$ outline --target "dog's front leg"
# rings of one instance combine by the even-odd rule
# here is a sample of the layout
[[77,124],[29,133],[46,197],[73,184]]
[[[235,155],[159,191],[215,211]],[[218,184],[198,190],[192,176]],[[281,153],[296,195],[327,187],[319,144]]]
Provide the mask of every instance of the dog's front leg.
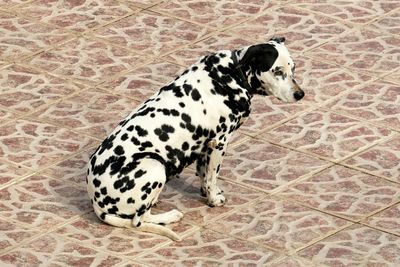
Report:
[[212,207],[217,206],[222,206],[225,202],[225,198],[222,194],[222,190],[219,189],[217,185],[217,180],[224,153],[226,148],[226,145],[222,143],[217,144],[217,142],[214,141],[210,142],[206,157],[205,165],[206,165],[204,178],[202,184],[202,189],[205,193],[207,198],[207,204]]

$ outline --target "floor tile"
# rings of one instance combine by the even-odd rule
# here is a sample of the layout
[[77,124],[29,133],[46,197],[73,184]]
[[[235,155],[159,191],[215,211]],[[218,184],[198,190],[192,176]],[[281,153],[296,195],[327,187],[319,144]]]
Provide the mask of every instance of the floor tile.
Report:
[[40,51],[44,49],[71,38],[70,34],[48,26],[41,24],[9,14],[0,12],[0,28],[2,29],[2,33],[0,37],[0,59],[10,61],[14,61]]
[[87,196],[86,189],[73,186],[65,182],[51,179],[41,175],[35,175],[4,189],[0,190],[0,216],[10,219],[23,224],[30,228],[40,230],[47,230],[59,223],[65,222],[65,220],[77,215],[87,212],[91,210],[90,202]]
[[100,252],[96,251],[91,248],[83,246],[81,244],[61,238],[58,236],[51,234],[38,238],[30,243],[17,248],[1,256],[0,257],[0,264],[3,266],[40,266],[44,265],[55,266],[113,266],[123,261],[123,259]]
[[121,120],[127,116],[131,111],[135,109],[139,102],[103,91],[95,89],[91,89],[91,90],[83,92],[56,104],[50,106],[33,114],[34,117],[40,119],[44,119],[50,122],[74,129],[74,130],[91,135],[96,138],[101,139],[105,138],[118,124]]
[[157,250],[144,256],[138,258],[138,260],[152,266],[174,266],[178,265],[187,266],[195,266],[199,265],[210,266],[221,266],[221,264],[229,266],[260,266],[265,265],[277,257],[277,253],[261,247],[253,243],[235,239],[209,230],[201,230],[179,242],[175,242],[163,248]]
[[335,17],[338,19],[341,19],[346,22],[359,23],[366,23],[393,10],[400,6],[397,0],[382,1],[375,1],[371,0],[365,1],[358,1],[356,2],[347,0],[343,1],[310,1],[306,0],[304,1],[296,1],[300,7],[308,9],[327,15]]
[[390,82],[394,83],[398,85],[400,84],[400,76],[399,72],[400,68],[397,70],[394,70],[392,74],[389,75],[384,77],[383,79]]
[[295,200],[322,211],[354,220],[358,220],[370,214],[388,206],[400,197],[400,185],[388,181],[371,175],[337,165],[325,170],[302,182],[293,185],[278,194],[281,196]]
[[224,158],[221,167],[220,175],[232,181],[239,182],[267,191],[271,191],[292,181],[309,174],[324,167],[327,167],[329,163],[306,155],[270,144],[255,140],[248,141],[232,148],[228,148],[228,153]]
[[0,252],[13,246],[15,246],[28,239],[33,237],[38,234],[39,234],[39,231],[30,229],[27,228],[10,221],[2,218],[0,218]]
[[[381,18],[379,20],[375,21],[371,24],[368,25],[368,27],[372,28],[372,29],[397,35],[399,34],[400,30],[400,10],[398,9],[399,10],[389,13],[391,14],[386,14]],[[400,7],[400,3],[396,2],[397,7]]]
[[85,83],[90,84],[94,84],[99,83],[104,80],[108,79],[122,71],[127,70],[144,63],[144,59],[132,54],[126,49],[116,47],[94,40],[83,38],[79,38],[54,49],[40,54],[29,61],[29,64],[53,73],[59,75]]
[[196,176],[194,170],[186,169],[179,177],[168,182],[165,187],[159,198],[159,202],[155,208],[155,210],[162,211],[168,211],[174,209],[180,210],[184,215],[183,220],[196,225],[201,225],[209,222],[239,206],[246,204],[262,196],[262,193],[249,189],[221,180],[218,181],[218,186],[223,190],[226,201],[225,205],[221,207],[209,207],[206,203],[206,198],[200,195],[200,179]]
[[395,137],[383,143],[373,147],[345,161],[344,163],[351,166],[355,166],[359,168],[364,169],[374,174],[385,177],[392,180],[400,183],[400,158],[399,154],[400,148],[400,135],[396,135]]
[[202,24],[220,29],[230,26],[266,10],[272,6],[271,1],[254,0],[250,1],[239,0],[227,1],[204,1],[200,2],[192,1],[182,1],[174,0],[164,2],[156,6],[154,10],[168,13],[186,20],[190,20],[200,24]]
[[206,227],[231,236],[239,237],[243,239],[264,245],[277,250],[287,252],[292,251],[345,226],[349,224],[349,222],[335,217],[312,210],[293,203],[281,200],[267,198],[249,206],[244,207],[238,210],[234,213],[215,222]]
[[[81,218],[75,222],[59,229],[56,233],[64,238],[68,238],[84,245],[90,246],[102,251],[111,252],[114,254],[126,257],[134,257],[139,254],[162,245],[164,243],[169,243],[170,239],[159,235],[141,232],[131,229],[114,227],[101,222],[94,213],[90,213],[90,215]],[[179,235],[183,234],[185,231],[190,230],[193,226],[179,222],[172,225],[167,226],[175,231]]]
[[11,121],[17,118],[18,116],[18,115],[14,113],[7,110],[1,110],[0,108],[0,125],[6,124],[6,123]]
[[373,79],[371,76],[361,74],[357,72],[351,72],[333,64],[329,64],[321,62],[302,56],[294,56],[293,59],[296,64],[296,70],[295,74],[296,80],[305,93],[305,97],[301,101],[301,103],[305,102],[310,105],[323,102],[331,99],[339,94],[344,93],[355,88],[363,85]]
[[204,56],[221,50],[238,49],[255,44],[246,38],[239,37],[228,33],[219,33],[217,34],[205,39],[185,47],[175,52],[168,54],[165,58],[172,62],[188,67],[193,64],[199,60]]
[[95,150],[96,150],[97,146],[96,145],[90,149],[63,161],[55,165],[43,170],[41,173],[45,174],[48,176],[67,181],[78,184],[82,188],[86,188],[86,176],[87,166],[90,157]]
[[111,81],[105,83],[101,85],[103,88],[122,95],[131,97],[141,101],[147,100],[150,97],[162,87],[168,83],[173,81],[179,74],[183,72],[184,68],[180,66],[164,61],[159,60],[120,76]]
[[363,221],[361,222],[364,224],[381,229],[383,230],[397,235],[400,236],[400,204],[397,204],[385,210],[370,217]]
[[325,44],[306,53],[307,55],[320,60],[324,60],[335,63],[352,71],[358,71],[367,73],[373,76],[378,76],[387,73],[400,66],[400,52],[398,48],[400,44],[400,37],[385,35],[379,32],[362,29],[357,29],[336,38]]
[[41,107],[68,95],[83,89],[83,86],[67,82],[66,80],[45,74],[31,68],[17,65],[13,65],[2,70],[0,74],[0,106],[22,113],[26,113],[31,112]]
[[249,36],[253,39],[263,40],[275,36],[286,36],[286,44],[290,51],[296,51],[301,52],[323,43],[332,38],[337,36],[350,29],[349,27],[333,19],[310,12],[306,10],[302,10],[289,6],[269,10],[264,14],[235,27],[231,31],[242,36]]
[[273,263],[268,266],[275,267],[318,267],[318,265],[316,265],[303,259],[291,256],[288,256],[279,261]]
[[316,110],[300,116],[262,135],[265,140],[270,141],[289,146],[296,149],[313,153],[331,160],[338,160],[365,147],[370,145],[379,140],[390,135],[391,131],[383,128],[365,125],[354,119],[326,111],[320,110]]
[[129,49],[147,57],[157,56],[173,50],[183,45],[190,44],[210,32],[210,30],[204,27],[184,21],[169,17],[153,12],[141,12],[139,14],[125,18],[104,28],[95,31],[95,36],[101,38],[118,45],[123,46]]
[[315,244],[298,253],[302,257],[306,258],[317,264],[325,264],[329,266],[397,266],[400,261],[400,237],[392,235],[369,228],[360,226],[353,226]]
[[0,156],[9,161],[37,170],[42,167],[49,165],[58,161],[69,155],[94,144],[94,139],[89,138],[71,131],[45,123],[25,120],[16,120],[0,127]]
[[10,8],[14,6],[22,4],[29,1],[30,0],[1,0],[0,3],[0,4],[2,7],[3,8]]
[[390,127],[397,130],[400,130],[400,85],[377,81],[353,91],[339,98],[328,105],[330,109],[358,118],[379,124],[385,127]]
[[12,183],[22,178],[32,172],[32,171],[22,167],[23,166],[14,166],[10,164],[4,162],[0,162],[0,171],[1,175],[0,180],[0,187],[4,187],[8,185],[10,183]]
[[243,124],[240,129],[246,133],[254,135],[261,132],[274,125],[284,121],[302,111],[306,109],[308,106],[303,104],[303,102],[295,103],[285,103],[278,99],[273,96],[263,96],[255,95],[251,101],[251,111],[250,115]]
[[113,0],[100,0],[68,1],[46,0],[38,0],[25,5],[18,10],[24,15],[29,16],[44,22],[53,24],[59,27],[76,31],[81,32],[103,25],[113,20],[127,15],[133,11],[131,8],[119,1]]

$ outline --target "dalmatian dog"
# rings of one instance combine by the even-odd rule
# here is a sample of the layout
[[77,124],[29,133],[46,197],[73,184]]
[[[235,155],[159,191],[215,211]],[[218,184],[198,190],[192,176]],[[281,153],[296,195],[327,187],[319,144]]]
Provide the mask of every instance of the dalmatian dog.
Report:
[[179,236],[164,225],[179,221],[184,216],[179,210],[173,210],[159,214],[151,214],[151,208],[156,203],[163,188],[167,181],[192,163],[196,163],[197,174],[201,179],[201,191],[205,196],[210,207],[224,205],[226,200],[217,184],[217,178],[223,157],[233,133],[249,115],[252,96],[256,94],[274,96],[285,102],[294,102],[303,98],[304,94],[294,79],[295,65],[284,43],[285,38],[273,38],[265,43],[251,46],[236,50],[224,50],[205,56],[186,70],[172,82],[163,87],[159,91],[129,114],[102,143],[90,158],[87,173],[87,190],[96,214],[101,220],[113,226],[135,228],[139,230],[160,234],[175,240],[180,240]]

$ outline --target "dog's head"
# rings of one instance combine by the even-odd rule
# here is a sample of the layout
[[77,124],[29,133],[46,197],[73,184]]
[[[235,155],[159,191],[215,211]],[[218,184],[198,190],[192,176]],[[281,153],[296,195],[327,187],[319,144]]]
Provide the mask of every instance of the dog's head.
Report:
[[295,65],[287,49],[284,44],[285,38],[272,38],[268,43],[250,46],[245,52],[239,63],[243,68],[249,78],[251,87],[255,90],[256,93],[264,95],[273,95],[285,102],[294,102],[304,98],[304,92],[296,82],[294,77]]

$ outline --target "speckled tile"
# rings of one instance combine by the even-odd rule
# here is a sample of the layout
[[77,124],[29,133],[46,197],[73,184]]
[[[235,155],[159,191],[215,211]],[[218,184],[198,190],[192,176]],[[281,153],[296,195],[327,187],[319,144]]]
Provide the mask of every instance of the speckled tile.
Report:
[[174,266],[178,265],[187,266],[195,266],[199,265],[206,266],[219,266],[223,265],[232,266],[247,266],[266,265],[277,257],[277,253],[252,243],[226,236],[210,230],[201,230],[186,238],[180,242],[176,242],[170,245],[138,258],[138,260],[152,266]]
[[239,182],[243,184],[249,185],[262,190],[269,191],[273,190],[279,187],[287,185],[287,183],[302,177],[322,168],[327,167],[330,163],[294,151],[256,140],[252,140],[241,144],[232,148],[228,148],[228,153],[224,158],[221,167],[220,175],[232,181]]
[[378,228],[391,233],[395,234],[399,236],[400,234],[400,204],[397,204],[393,206],[368,218],[367,219],[362,221],[362,223],[370,226]]
[[223,33],[219,33],[217,34],[205,39],[185,47],[175,52],[168,54],[165,58],[171,61],[184,66],[188,67],[193,64],[199,60],[204,56],[208,54],[216,52],[220,50],[228,50],[239,49],[251,45],[256,44],[247,38],[239,37],[231,34]]
[[226,202],[224,206],[211,208],[206,203],[206,198],[200,195],[200,179],[196,176],[194,171],[190,169],[186,169],[177,179],[173,179],[167,183],[159,198],[159,202],[154,210],[167,211],[174,209],[180,210],[184,215],[183,220],[187,221],[196,225],[201,225],[205,223],[208,223],[213,220],[218,216],[221,216],[237,207],[248,203],[259,198],[262,194],[254,190],[239,186],[238,185],[221,180],[218,181],[218,186],[224,191],[224,195],[226,198]]
[[274,249],[287,252],[297,249],[349,224],[347,221],[300,206],[300,205],[281,200],[267,198],[249,206],[237,210],[232,214],[206,226],[206,227],[219,232],[267,246]]
[[0,162],[0,171],[1,175],[0,180],[0,187],[4,187],[11,183],[15,182],[33,172],[33,171],[30,170],[21,166],[15,166],[8,163],[2,162]]
[[396,135],[396,136],[389,140],[385,142],[371,148],[345,161],[344,163],[351,166],[355,166],[359,168],[364,169],[374,174],[385,177],[400,183],[400,157],[399,153],[400,149],[400,135]]
[[5,124],[17,118],[19,115],[15,113],[8,110],[1,110],[0,108],[0,125]]
[[171,0],[173,1],[166,1],[154,7],[154,10],[169,13],[170,15],[179,17],[183,19],[193,21],[197,23],[220,29],[225,28],[256,15],[266,10],[272,6],[271,1],[255,0],[250,1],[246,0],[218,1],[210,1],[212,0],[198,2],[193,0],[185,1]]
[[349,30],[349,27],[333,19],[310,12],[306,10],[297,9],[292,6],[287,6],[279,8],[271,9],[267,12],[236,27],[229,31],[241,36],[248,36],[254,40],[266,40],[271,37],[276,36],[286,36],[286,44],[290,51],[302,52],[320,44]]
[[59,223],[62,223],[74,216],[82,214],[91,210],[90,202],[87,196],[86,189],[73,186],[65,182],[53,179],[40,175],[34,175],[16,184],[11,185],[8,187],[0,190],[0,216],[13,220],[30,228],[43,231],[55,226]]
[[31,17],[47,23],[53,24],[61,28],[82,32],[105,24],[111,21],[122,17],[128,15],[134,11],[139,11],[139,9],[134,9],[130,8],[122,2],[114,0],[90,0],[68,1],[46,0],[38,0],[25,5],[21,8],[19,10],[23,15]]
[[280,196],[300,202],[328,213],[340,216],[354,220],[358,220],[370,214],[390,205],[400,197],[400,185],[388,181],[374,176],[340,166],[334,166],[306,180],[293,185],[287,189],[279,193]]
[[51,125],[46,123],[26,120],[16,120],[0,127],[0,156],[10,161],[33,169],[37,169],[61,160],[65,157],[94,144],[94,139],[89,138],[66,129]]
[[91,85],[99,83],[123,71],[127,70],[144,63],[146,60],[134,54],[130,54],[130,51],[125,49],[116,47],[102,42],[84,38],[79,38],[64,44],[50,51],[45,52],[31,59],[28,63],[33,66],[38,67],[55,74]]
[[377,81],[353,91],[339,98],[328,105],[328,108],[358,118],[379,124],[381,126],[400,130],[400,85]]
[[[76,221],[57,230],[57,235],[74,240],[85,245],[93,247],[99,250],[116,254],[126,257],[135,257],[136,255],[170,242],[170,239],[159,235],[137,231],[132,229],[120,228],[108,225],[100,221],[93,212],[88,215],[81,218]],[[194,226],[180,222],[167,226],[172,229],[179,235],[191,230]]]
[[283,259],[276,262],[270,264],[269,266],[274,267],[318,267],[318,265],[316,265],[304,259],[292,256],[290,256],[283,258]]
[[353,71],[363,72],[376,77],[391,72],[396,68],[400,66],[400,52],[398,48],[400,45],[400,37],[385,35],[379,32],[365,29],[356,29],[336,38],[327,43],[308,52],[305,54],[319,60],[325,60],[339,65],[352,70]]
[[87,166],[90,157],[97,147],[96,145],[87,151],[85,151],[48,168],[43,170],[42,173],[48,176],[52,177],[56,177],[59,179],[75,183],[82,188],[86,188],[86,176]]
[[0,253],[5,250],[17,245],[26,240],[31,238],[40,233],[39,231],[32,229],[28,229],[15,223],[5,219],[1,218],[0,219]]
[[56,104],[50,106],[33,114],[35,118],[46,120],[56,124],[58,124],[92,136],[98,139],[103,139],[116,127],[119,122],[133,110],[135,109],[139,102],[103,91],[95,89],[91,89],[91,90],[83,92]]
[[262,135],[262,137],[266,140],[289,146],[296,149],[313,153],[331,160],[338,160],[372,144],[377,141],[390,135],[391,131],[384,128],[376,127],[369,125],[363,124],[354,119],[323,110],[315,110],[302,115]]
[[43,106],[53,102],[63,97],[65,97],[84,88],[83,86],[67,82],[67,81],[38,71],[31,68],[17,65],[13,65],[0,71],[0,106],[10,109],[20,113],[26,113],[31,112]]
[[184,45],[189,44],[204,36],[211,31],[204,27],[184,21],[169,17],[153,12],[142,12],[136,15],[128,17],[109,25],[94,32],[95,36],[129,49],[147,57],[157,56],[178,48]]
[[342,231],[315,244],[298,253],[300,256],[310,260],[319,266],[319,264],[324,264],[330,266],[397,266],[400,261],[400,238],[397,236],[378,231],[373,229],[357,225]]
[[342,1],[318,0],[302,0],[294,2],[299,5],[298,6],[318,12],[327,15],[335,17],[338,19],[342,19],[344,22],[361,23],[366,23],[371,21],[379,16],[384,15],[400,6],[399,2],[395,0],[383,1],[375,1],[371,0],[365,1],[352,1],[346,0]]
[[[400,29],[400,9],[397,9],[399,10],[389,13],[391,14],[386,14],[376,21],[367,26],[375,30],[390,33],[395,35],[399,35]],[[396,4],[398,8],[400,5],[396,0]]]
[[362,86],[373,79],[373,77],[356,72],[350,72],[347,70],[335,65],[321,62],[302,56],[294,56],[293,59],[296,64],[296,70],[295,74],[296,80],[305,93],[305,96],[300,103],[306,102],[309,105],[314,105],[317,103],[322,103],[330,100],[338,95]]
[[66,40],[72,37],[67,33],[45,25],[6,13],[0,12],[0,28],[2,29],[2,33],[0,36],[0,59],[8,61],[14,61],[33,54],[39,52],[44,49]]
[[173,81],[185,68],[162,60],[158,60],[147,65],[120,76],[111,81],[102,84],[103,88],[122,95],[127,96],[143,101],[147,99],[160,89],[163,86],[168,83]]
[[99,252],[90,248],[69,240],[61,238],[53,234],[49,234],[41,237],[25,245],[19,247],[0,256],[0,264],[3,266],[39,266],[43,265],[52,266],[113,266],[124,261],[122,260],[124,259],[109,255],[103,252]]
[[308,106],[302,102],[294,103],[285,103],[278,99],[273,96],[261,96],[257,95],[252,98],[251,103],[251,112],[249,117],[248,117],[240,128],[243,131],[251,135],[256,135],[256,134],[264,131],[274,125],[280,123],[305,110]]

